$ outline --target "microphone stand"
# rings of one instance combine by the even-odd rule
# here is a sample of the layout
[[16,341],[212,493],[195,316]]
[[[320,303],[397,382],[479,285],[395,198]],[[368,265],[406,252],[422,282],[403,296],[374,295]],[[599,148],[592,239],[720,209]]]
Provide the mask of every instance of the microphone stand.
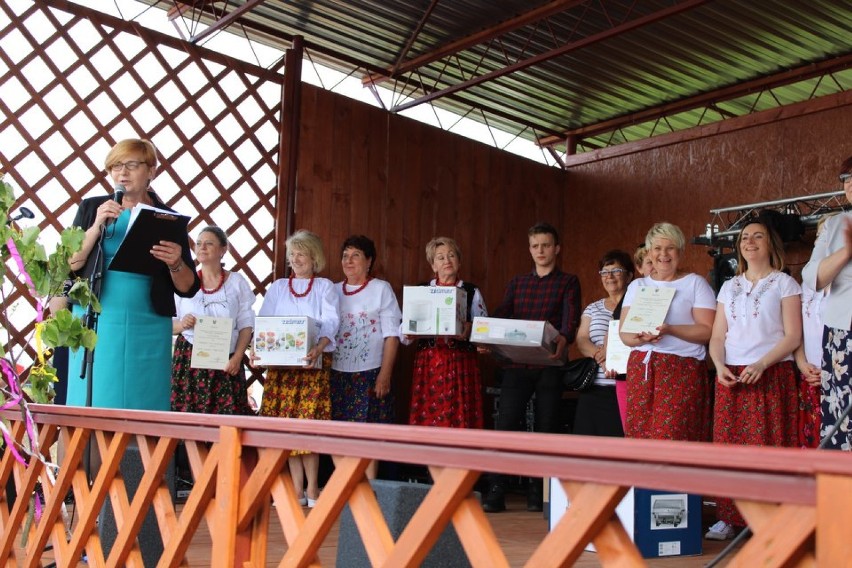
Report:
[[[90,291],[96,298],[100,298],[102,286],[104,267],[104,242],[106,230],[106,223],[100,227],[100,236],[94,250],[95,258],[93,269],[88,280]],[[85,348],[81,367],[80,378],[87,380],[85,407],[92,407],[93,399],[93,379],[94,349]],[[87,328],[97,333],[98,323],[98,314],[94,309],[91,301],[86,310],[83,324]]]

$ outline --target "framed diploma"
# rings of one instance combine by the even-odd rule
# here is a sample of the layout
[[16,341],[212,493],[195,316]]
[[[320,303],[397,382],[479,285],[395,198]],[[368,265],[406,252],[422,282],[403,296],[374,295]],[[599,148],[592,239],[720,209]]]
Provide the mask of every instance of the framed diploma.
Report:
[[621,331],[628,333],[637,333],[646,332],[656,335],[658,327],[663,324],[675,292],[675,288],[642,286],[637,289]]
[[613,370],[620,374],[626,374],[627,363],[631,349],[622,342],[619,335],[619,330],[620,320],[611,320],[609,326],[607,339],[606,362],[607,370]]
[[231,339],[233,324],[233,318],[201,316],[197,318],[193,331],[193,347],[190,367],[199,369],[225,370],[229,359]]

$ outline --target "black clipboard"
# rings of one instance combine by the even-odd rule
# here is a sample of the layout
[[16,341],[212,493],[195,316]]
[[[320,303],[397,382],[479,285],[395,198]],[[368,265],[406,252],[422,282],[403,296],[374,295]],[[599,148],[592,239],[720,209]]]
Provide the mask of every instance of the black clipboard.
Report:
[[161,209],[144,207],[139,210],[134,219],[108,268],[112,270],[149,275],[153,275],[163,270],[165,266],[163,262],[152,256],[150,252],[153,246],[161,241],[168,241],[180,244],[182,248],[188,244],[188,227],[189,217]]

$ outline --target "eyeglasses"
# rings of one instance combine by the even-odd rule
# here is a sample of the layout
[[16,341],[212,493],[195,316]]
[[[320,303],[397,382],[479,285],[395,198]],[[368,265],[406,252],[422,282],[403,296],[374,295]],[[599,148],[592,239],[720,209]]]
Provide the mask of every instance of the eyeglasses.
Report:
[[620,268],[615,268],[617,269],[605,270],[600,270],[599,273],[601,277],[605,277],[610,275],[615,276],[621,275],[622,274],[626,272],[624,269]]
[[852,179],[852,173],[847,172],[839,175],[839,179],[841,183],[844,183],[851,179]]
[[129,171],[133,171],[137,169],[143,164],[147,164],[146,162],[136,161],[129,161],[125,162],[118,162],[111,165],[109,169],[113,172],[120,172],[125,166]]

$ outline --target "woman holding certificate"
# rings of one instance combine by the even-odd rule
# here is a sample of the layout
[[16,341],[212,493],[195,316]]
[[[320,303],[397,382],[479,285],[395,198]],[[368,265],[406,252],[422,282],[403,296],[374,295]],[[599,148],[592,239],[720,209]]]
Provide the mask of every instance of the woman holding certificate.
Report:
[[[714,292],[705,279],[695,274],[681,272],[678,265],[685,246],[684,233],[676,226],[666,222],[655,224],[646,235],[646,248],[653,264],[653,274],[633,281],[625,294],[620,322],[622,342],[632,348],[627,367],[627,385],[628,391],[626,437],[697,441],[708,441],[710,432],[710,388],[706,363],[706,344],[711,334],[716,305]],[[647,322],[644,328],[637,332],[628,331],[640,320]],[[661,298],[670,298],[668,308]]]
[[[371,276],[377,250],[373,241],[363,235],[353,235],[346,239],[341,248],[341,264],[346,279],[335,285],[340,305],[340,325],[337,335],[331,374],[331,407],[333,420],[369,423],[393,423],[394,419],[391,380],[398,347],[401,312],[395,295],[389,283]],[[365,472],[370,479],[376,478],[377,464],[374,460]]]
[[[717,370],[712,442],[743,445],[796,447],[798,442],[797,422],[798,396],[793,353],[800,344],[802,335],[801,288],[792,277],[784,273],[783,247],[779,236],[763,222],[750,222],[741,229],[736,245],[738,258],[737,275],[723,284],[720,291],[709,351]],[[743,527],[745,523],[730,499],[719,499],[717,503],[717,521],[706,534],[707,539],[724,540],[733,537],[735,526]]]
[[[178,334],[174,349],[172,368],[171,409],[175,411],[214,414],[242,415],[253,414],[249,406],[242,360],[251,339],[254,322],[252,307],[255,297],[248,283],[240,274],[227,271],[222,267],[222,259],[229,249],[226,233],[219,227],[209,226],[202,230],[196,242],[196,256],[201,266],[198,272],[202,288],[191,298],[177,298],[177,317],[173,321],[173,332]],[[229,324],[223,333],[215,334],[227,339],[227,345],[216,345],[205,326],[210,325],[214,334],[225,323]],[[201,356],[210,354],[209,364]],[[199,350],[193,363],[193,349]]]
[[[110,265],[126,235],[132,209],[142,204],[170,210],[149,187],[157,171],[157,152],[150,140],[130,139],[117,143],[106,156],[105,165],[116,189],[113,195],[86,198],[80,205],[73,225],[86,230],[82,249],[71,258],[70,264],[77,277],[88,278],[96,272],[101,257],[104,268],[99,299],[102,307],[98,322],[98,340],[92,373],[92,406],[99,407],[156,410],[169,410],[172,318],[175,314],[174,296],[191,297],[199,290],[199,278],[191,267],[193,263],[186,236],[184,242],[159,241],[149,252],[159,268],[152,274],[112,270]],[[79,376],[84,352],[82,348],[70,356],[67,404],[81,406],[87,403],[87,383],[73,377]],[[79,306],[74,306],[75,312],[83,313]]]
[[[329,383],[332,355],[339,324],[339,297],[331,280],[315,276],[324,268],[326,263],[320,238],[312,232],[300,229],[286,240],[286,248],[291,274],[288,278],[279,279],[271,284],[260,308],[258,316],[308,316],[318,324],[317,343],[308,351],[304,367],[270,367],[266,375],[260,414],[266,416],[321,420],[331,419],[331,409]],[[301,503],[312,508],[319,494],[318,478],[319,466],[319,455],[295,450],[289,459],[289,469]]]
[[595,358],[599,366],[597,376],[593,385],[587,390],[579,394],[573,429],[573,434],[623,437],[624,433],[616,394],[616,378],[608,371],[606,357],[606,340],[614,310],[619,304],[629,283],[633,278],[633,261],[628,253],[618,250],[606,252],[599,263],[599,274],[607,296],[587,306],[582,315],[576,338],[577,347],[584,356]]

